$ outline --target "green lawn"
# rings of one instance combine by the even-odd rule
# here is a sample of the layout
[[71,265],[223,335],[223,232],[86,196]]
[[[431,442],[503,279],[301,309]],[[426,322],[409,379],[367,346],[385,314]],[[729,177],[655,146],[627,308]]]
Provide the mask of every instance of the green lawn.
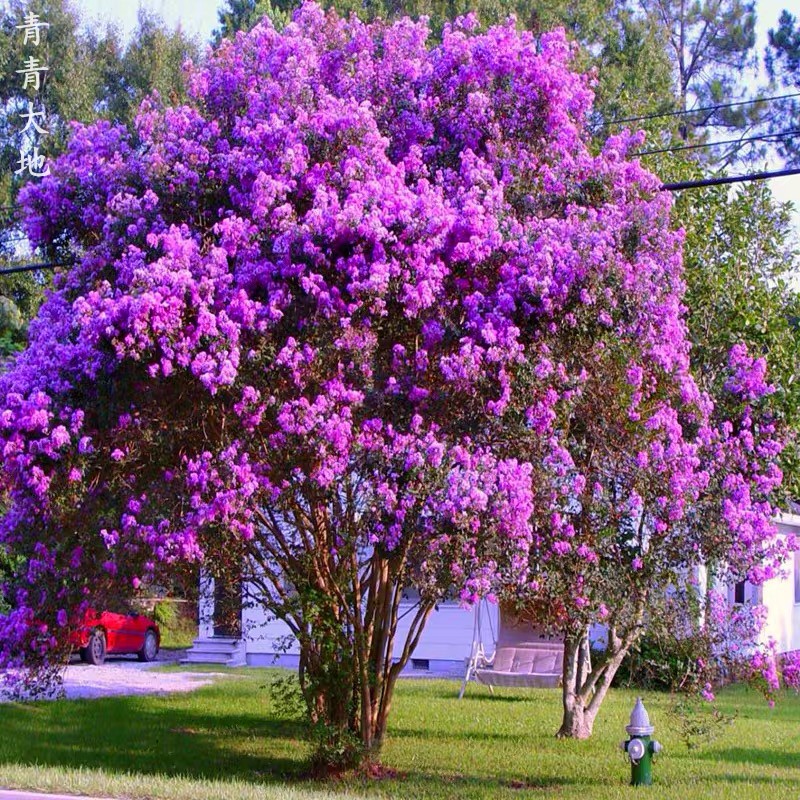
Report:
[[0,785],[137,798],[248,800],[331,798],[351,795],[399,798],[621,798],[645,795],[654,798],[800,798],[800,698],[786,696],[771,710],[757,694],[737,689],[722,694],[724,708],[738,711],[738,719],[712,744],[690,753],[681,742],[665,695],[647,695],[646,703],[665,751],[654,768],[656,784],[651,790],[628,788],[629,767],[618,747],[635,697],[632,692],[616,691],[607,699],[593,739],[587,742],[556,741],[553,736],[558,721],[560,697],[557,691],[502,690],[492,698],[483,687],[471,686],[464,701],[456,701],[457,683],[408,679],[399,685],[384,761],[398,776],[369,783],[360,779],[328,785],[302,780],[306,748],[297,724],[276,714],[264,686],[268,673],[263,670],[236,670],[236,679],[225,679],[192,694],[0,706]]

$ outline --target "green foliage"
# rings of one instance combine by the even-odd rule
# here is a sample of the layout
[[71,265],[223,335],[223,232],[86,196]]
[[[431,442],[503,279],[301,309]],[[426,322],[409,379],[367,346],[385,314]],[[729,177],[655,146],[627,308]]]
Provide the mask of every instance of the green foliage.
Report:
[[[72,119],[87,122],[95,117],[96,77],[92,63],[91,42],[80,30],[80,18],[71,5],[64,0],[10,0],[7,12],[0,21],[0,166],[0,202],[5,205],[13,201],[21,179],[13,173],[19,166],[19,149],[34,145],[41,145],[41,152],[50,157],[62,151],[68,134],[67,122]],[[51,26],[42,34],[40,46],[24,45],[24,37],[15,27],[27,12],[35,13]],[[30,87],[23,92],[23,82],[15,71],[32,55],[49,68],[37,93]],[[19,115],[35,97],[37,109],[43,106],[47,112],[46,123],[47,135],[38,134],[32,129],[22,134],[24,124]]]
[[275,670],[267,672],[267,681],[264,686],[269,692],[277,713],[285,718],[293,720],[302,725],[306,720],[303,695],[297,674],[290,670]]
[[26,340],[27,323],[35,314],[43,298],[45,284],[41,277],[31,273],[20,273],[16,274],[0,276],[0,371],[2,367],[2,362],[9,356],[23,348]]
[[[0,587],[5,584],[7,577],[13,573],[16,568],[14,557],[7,552],[4,548],[0,548]],[[6,597],[2,590],[0,590],[0,613],[6,613],[10,608],[10,599]]]
[[667,691],[679,691],[694,672],[696,661],[695,641],[688,637],[664,637],[647,633],[626,656],[616,676],[615,685],[644,690]]
[[266,16],[270,18],[275,26],[279,31],[289,19],[294,4],[279,1],[273,4],[268,0],[226,0],[225,5],[219,9],[218,16],[220,27],[213,32],[212,40],[215,45],[219,44],[222,39],[233,37],[237,31],[248,31]]
[[[23,182],[34,179],[26,173],[16,176],[21,152],[36,145],[50,161],[64,151],[72,119],[86,124],[100,117],[131,126],[139,101],[155,89],[169,102],[176,103],[186,99],[182,65],[187,58],[199,59],[199,45],[179,30],[168,31],[160,17],[140,10],[138,24],[127,47],[122,46],[119,33],[111,27],[103,31],[86,28],[74,4],[65,0],[11,0],[0,20],[0,205],[5,207],[0,213],[0,267],[31,260],[23,254],[25,240],[21,220],[12,209]],[[50,279],[49,273],[26,273],[0,277],[0,362],[24,346],[28,322],[35,315]],[[15,71],[32,55],[49,68],[42,78],[40,92],[23,91],[23,81]],[[29,11],[51,26],[41,34],[40,45],[24,44],[23,34],[15,27]],[[35,110],[46,109],[45,136],[31,128],[23,134],[24,120],[19,116],[35,99]],[[41,255],[56,262],[70,256],[55,245]]]
[[770,397],[771,410],[790,433],[790,442],[782,455],[781,466],[784,472],[784,490],[788,499],[800,497],[800,455],[797,438],[800,427],[800,385],[795,370],[800,360],[800,300],[795,279],[800,257],[792,231],[790,205],[776,202],[767,184],[753,182],[731,193],[726,186],[683,192],[677,199],[675,218],[687,230],[684,256],[687,291],[685,298],[692,349],[692,363],[700,386],[715,396],[720,396],[727,354],[733,344],[744,341],[752,354],[761,354],[767,359],[769,379],[777,389]]
[[127,47],[123,49],[117,32],[111,29],[95,44],[94,51],[99,57],[94,60],[99,73],[97,110],[104,117],[127,124],[131,123],[142,99],[156,90],[164,100],[174,106],[186,100],[183,65],[188,58],[196,62],[200,56],[198,44],[179,29],[170,31],[165,28],[163,20],[157,15],[140,8],[136,28]]
[[[796,17],[786,10],[781,13],[777,28],[769,30],[769,45],[766,55],[766,65],[771,80],[787,94],[791,94],[800,90],[800,26]],[[774,105],[775,112],[771,122],[771,130],[775,132],[796,129],[800,123],[800,99],[794,97],[785,99]],[[800,141],[796,136],[780,140],[776,145],[789,166],[800,166]]]
[[16,305],[10,299],[0,295],[0,359],[3,359],[20,350],[23,345],[18,341],[20,331],[23,326],[22,317]]
[[168,628],[174,626],[179,616],[175,604],[168,601],[160,601],[155,604],[153,612],[153,620],[161,627]]
[[311,754],[310,765],[312,774],[325,777],[335,772],[345,770],[360,762],[363,751],[363,746],[358,736],[349,730],[341,731],[331,726],[323,719],[310,720],[305,708],[306,704],[304,693],[296,673],[288,670],[271,672],[264,687],[269,690],[271,699],[279,715],[300,725],[306,732],[306,738],[311,746]]
[[153,608],[151,616],[158,624],[161,636],[161,647],[166,649],[187,648],[197,636],[198,628],[195,616],[196,606],[193,602],[183,602],[165,598],[156,602]]
[[299,687],[306,706],[309,738],[313,746],[312,769],[322,775],[360,765],[366,755],[358,726],[359,701],[354,680],[356,655],[351,640],[344,634],[341,618],[336,615],[322,592],[311,585],[297,588],[297,601],[301,606],[305,629],[299,633],[300,654]]

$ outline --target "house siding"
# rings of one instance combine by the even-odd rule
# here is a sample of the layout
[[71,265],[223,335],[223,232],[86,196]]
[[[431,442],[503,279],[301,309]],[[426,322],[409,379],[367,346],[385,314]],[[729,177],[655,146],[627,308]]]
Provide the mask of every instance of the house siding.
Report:
[[[441,603],[430,617],[412,657],[415,663],[428,662],[427,669],[432,672],[451,672],[462,671],[470,654],[474,627],[474,612],[455,603]],[[248,607],[243,611],[243,626],[247,641],[247,662],[255,666],[266,666],[270,665],[293,666],[297,664],[298,648],[287,626],[282,621],[269,618],[262,608]],[[494,645],[492,631],[497,632],[497,606],[487,604],[482,611],[483,636],[486,648],[491,651]],[[405,640],[413,616],[414,602],[402,602],[400,608],[400,618],[396,639],[398,646]],[[414,671],[414,664],[409,662],[408,671]]]
[[[406,672],[411,674],[417,667],[436,673],[460,673],[471,653],[474,627],[474,611],[449,602],[442,603],[430,617]],[[761,638],[765,642],[771,637],[777,641],[779,652],[800,650],[800,604],[795,604],[794,575],[795,563],[791,558],[786,566],[784,576],[767,581],[760,587],[746,586],[746,601],[763,603],[768,609],[767,622]],[[282,665],[297,666],[298,647],[284,622],[268,618],[262,607],[246,606],[243,611],[243,635],[245,639],[247,663],[256,666]],[[200,636],[213,636],[213,626],[207,621],[213,612],[213,581],[201,582]],[[491,604],[482,604],[483,643],[488,654],[494,649],[494,635],[498,630],[498,608]],[[403,643],[413,615],[414,601],[402,602],[396,642]],[[800,515],[782,514],[776,521],[782,533],[800,535]],[[604,646],[605,631],[602,626],[593,626],[590,637],[596,646]],[[729,587],[729,600],[733,603],[733,587]]]
[[[795,559],[790,558],[786,564],[784,576],[766,581],[761,588],[761,600],[768,610],[767,622],[762,633],[762,641],[766,642],[771,637],[778,643],[779,652],[800,650],[800,604],[796,604],[794,587],[795,577]],[[800,517],[793,515],[782,515],[777,525],[782,534],[794,534],[800,537]]]

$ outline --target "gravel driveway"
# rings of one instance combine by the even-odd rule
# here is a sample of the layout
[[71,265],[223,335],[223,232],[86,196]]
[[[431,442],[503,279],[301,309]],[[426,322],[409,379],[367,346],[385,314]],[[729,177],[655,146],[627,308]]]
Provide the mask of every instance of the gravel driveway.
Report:
[[[192,672],[188,669],[180,672],[167,672],[153,671],[153,667],[179,662],[185,651],[161,651],[156,662],[142,663],[134,658],[110,657],[103,666],[93,666],[73,660],[66,670],[64,676],[64,687],[67,699],[180,692],[188,692],[210,684],[217,678],[225,676],[225,673]],[[0,693],[0,702],[4,699]]]
[[132,668],[127,664],[118,664],[110,662],[100,667],[82,664],[67,667],[64,678],[64,687],[68,699],[89,698],[120,695],[154,694],[191,691],[211,683],[222,673],[162,672],[154,672],[137,664],[137,668]]

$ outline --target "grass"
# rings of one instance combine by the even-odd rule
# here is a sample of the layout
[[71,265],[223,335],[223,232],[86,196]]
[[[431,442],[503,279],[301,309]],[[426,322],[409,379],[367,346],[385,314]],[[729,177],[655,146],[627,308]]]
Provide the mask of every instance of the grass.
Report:
[[651,798],[798,798],[800,791],[800,698],[787,695],[771,710],[758,695],[736,688],[721,694],[722,708],[739,716],[712,744],[690,752],[680,740],[679,724],[669,713],[669,697],[652,693],[644,698],[665,751],[654,768],[656,784],[650,790],[628,788],[629,767],[618,747],[636,695],[617,689],[606,701],[593,738],[586,742],[558,741],[552,736],[559,719],[559,692],[544,690],[501,690],[492,698],[483,687],[471,686],[464,701],[456,701],[457,683],[444,681],[406,680],[399,685],[383,762],[398,775],[373,782],[355,778],[333,784],[313,783],[303,778],[307,751],[299,724],[276,713],[266,686],[267,670],[236,670],[237,680],[223,680],[191,694],[13,705],[0,707],[0,786],[134,798],[236,800],[323,800],[350,797],[417,798],[569,798],[575,800],[646,797]]

